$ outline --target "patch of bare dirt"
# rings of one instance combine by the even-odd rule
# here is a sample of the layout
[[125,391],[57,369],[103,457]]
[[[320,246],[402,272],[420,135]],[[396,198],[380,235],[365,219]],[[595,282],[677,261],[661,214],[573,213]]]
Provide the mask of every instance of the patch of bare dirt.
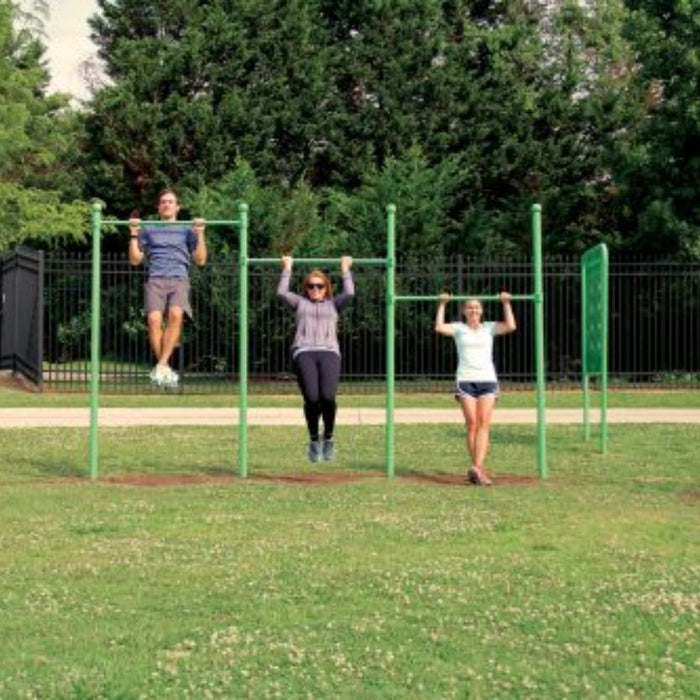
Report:
[[[139,487],[177,487],[207,485],[226,485],[240,478],[234,474],[125,474],[102,477],[97,481],[103,483]],[[286,473],[254,473],[247,479],[252,483],[287,484],[297,486],[332,486],[372,479],[386,478],[383,473],[328,471]],[[474,486],[466,483],[464,475],[448,473],[412,472],[396,476],[400,481],[451,487]],[[503,486],[536,486],[541,483],[537,477],[509,474],[492,475],[494,487]]]
[[[441,473],[429,473],[411,472],[411,473],[398,476],[402,480],[446,486],[476,486],[473,484],[467,483],[464,474]],[[538,486],[541,480],[532,476],[517,475],[511,474],[497,474],[490,474],[493,481],[492,487],[505,486]]]
[[334,485],[355,482],[371,478],[377,478],[378,474],[373,474],[353,472],[326,471],[328,472],[300,472],[284,474],[254,474],[250,480],[271,483],[284,483],[296,485],[318,486],[319,485]]
[[[203,474],[125,474],[102,477],[97,480],[102,483],[141,487],[170,487],[229,484],[241,478],[234,474],[219,475]],[[371,477],[376,478],[377,475],[348,472],[330,472],[300,472],[283,474],[263,473],[252,474],[247,480],[251,482],[287,484],[305,486],[315,486],[334,485],[359,481]]]

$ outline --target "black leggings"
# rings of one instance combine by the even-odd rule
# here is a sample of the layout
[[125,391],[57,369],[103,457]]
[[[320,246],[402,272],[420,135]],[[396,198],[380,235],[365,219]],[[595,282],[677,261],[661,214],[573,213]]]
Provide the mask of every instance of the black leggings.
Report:
[[319,418],[323,416],[324,428],[323,439],[332,439],[337,408],[336,397],[339,382],[341,361],[340,357],[336,353],[329,351],[305,351],[296,355],[293,362],[298,382],[304,401],[304,412],[310,439],[315,441],[319,439]]

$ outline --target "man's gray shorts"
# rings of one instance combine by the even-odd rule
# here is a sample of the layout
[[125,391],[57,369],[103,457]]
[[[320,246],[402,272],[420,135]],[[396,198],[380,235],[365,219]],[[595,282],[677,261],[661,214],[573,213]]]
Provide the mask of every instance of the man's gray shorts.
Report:
[[146,282],[144,287],[146,315],[155,310],[165,313],[168,308],[174,306],[181,307],[188,316],[192,319],[192,311],[189,298],[190,282],[188,278],[150,278]]

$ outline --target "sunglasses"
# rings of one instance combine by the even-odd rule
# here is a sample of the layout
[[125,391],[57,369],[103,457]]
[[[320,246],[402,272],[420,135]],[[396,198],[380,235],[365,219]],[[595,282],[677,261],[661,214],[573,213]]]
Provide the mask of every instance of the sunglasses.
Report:
[[307,289],[309,290],[318,289],[325,289],[325,284],[321,283],[308,283],[307,285]]

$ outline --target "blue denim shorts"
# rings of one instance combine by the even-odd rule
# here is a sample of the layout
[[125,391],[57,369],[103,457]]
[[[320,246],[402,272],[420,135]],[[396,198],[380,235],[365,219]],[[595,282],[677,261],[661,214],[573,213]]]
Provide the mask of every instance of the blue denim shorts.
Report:
[[455,383],[454,395],[457,400],[468,397],[476,399],[492,395],[497,397],[499,393],[499,387],[497,382],[478,382],[460,381]]

